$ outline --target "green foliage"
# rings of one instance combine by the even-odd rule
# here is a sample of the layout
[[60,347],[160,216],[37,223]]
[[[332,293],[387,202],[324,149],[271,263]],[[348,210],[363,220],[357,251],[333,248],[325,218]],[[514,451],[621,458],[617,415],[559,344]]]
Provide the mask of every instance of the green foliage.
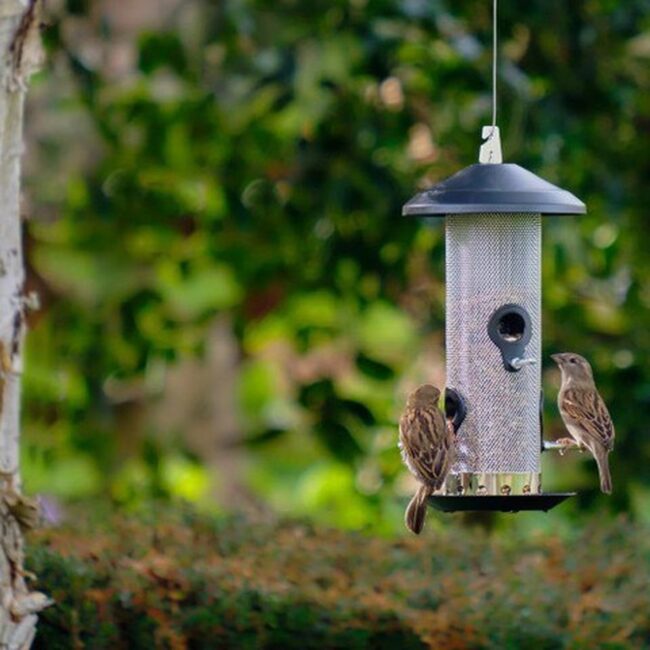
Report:
[[[25,380],[27,484],[54,486],[58,466],[79,455],[86,470],[79,489],[136,495],[140,489],[124,489],[126,459],[119,441],[132,436],[123,405],[106,386],[155,385],[157,374],[182,359],[203,354],[207,329],[219,313],[231,316],[243,367],[237,382],[243,432],[252,462],[248,483],[283,510],[307,508],[342,522],[346,497],[364,512],[351,521],[381,520],[400,474],[393,427],[405,385],[438,375],[428,359],[441,360],[444,303],[442,227],[400,218],[400,208],[416,190],[476,160],[479,129],[489,116],[490,3],[433,1],[317,2],[230,0],[218,3],[199,2],[158,29],[140,33],[132,65],[117,79],[73,37],[65,16],[46,32],[52,66],[35,92],[49,99],[38,111],[71,127],[54,129],[35,143],[41,162],[25,179],[32,204],[44,207],[27,225],[31,273],[48,288],[47,313],[29,337]],[[633,490],[649,488],[650,438],[643,432],[650,415],[650,271],[646,249],[648,188],[648,5],[646,0],[575,2],[535,0],[501,7],[500,119],[507,157],[574,191],[590,205],[586,219],[545,221],[544,267],[546,351],[575,350],[589,356],[617,426],[614,509],[630,508]],[[583,478],[566,459],[552,471],[556,482],[586,491],[581,506],[592,504],[597,484],[593,464]],[[87,27],[96,48],[110,53],[116,33],[87,17],[91,4],[74,0],[68,8]],[[177,456],[186,450],[156,441],[156,454]],[[549,390],[549,431],[560,430]],[[322,497],[305,500],[294,485],[307,486]],[[321,495],[322,476],[342,478]]]
[[623,519],[594,522],[583,531],[561,537],[556,533],[511,534],[497,537],[453,525],[431,537],[381,540],[290,521],[271,524],[234,519],[220,520],[200,519],[188,512],[156,519],[109,518],[104,524],[41,532],[33,542],[29,566],[37,571],[41,587],[56,598],[58,604],[42,613],[36,647],[149,648],[459,648],[616,648],[621,650],[647,647],[650,631],[647,614],[650,603],[647,580],[650,563],[649,530]]

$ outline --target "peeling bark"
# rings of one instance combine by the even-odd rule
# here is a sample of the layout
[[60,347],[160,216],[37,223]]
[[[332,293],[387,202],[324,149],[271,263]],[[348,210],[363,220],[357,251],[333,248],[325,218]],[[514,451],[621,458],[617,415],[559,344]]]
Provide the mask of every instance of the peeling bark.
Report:
[[20,199],[20,160],[23,148],[22,135],[22,120],[27,78],[38,64],[41,55],[39,33],[39,0],[0,0],[0,134],[0,650],[19,650],[29,648],[35,635],[38,612],[49,604],[49,598],[38,592],[31,592],[26,582],[24,567],[24,530],[35,525],[37,518],[37,504],[21,494],[19,466],[20,402],[20,378],[22,367],[22,346],[25,322],[24,269],[21,238]]

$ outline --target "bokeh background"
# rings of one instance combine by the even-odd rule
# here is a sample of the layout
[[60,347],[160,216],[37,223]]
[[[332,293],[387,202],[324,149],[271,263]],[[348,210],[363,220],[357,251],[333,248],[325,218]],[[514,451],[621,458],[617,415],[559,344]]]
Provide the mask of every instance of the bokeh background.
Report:
[[595,465],[585,454],[543,455],[545,490],[575,490],[580,494],[552,512],[485,517],[431,514],[420,539],[406,533],[403,510],[414,486],[396,450],[398,418],[407,392],[424,380],[444,386],[444,240],[442,223],[401,218],[401,207],[414,193],[477,161],[480,129],[491,116],[491,0],[138,0],[48,0],[43,30],[48,64],[31,82],[27,105],[23,208],[28,290],[40,293],[42,309],[31,314],[24,375],[22,470],[26,492],[40,495],[46,523],[28,538],[27,566],[57,603],[42,614],[35,647],[57,648],[347,648],[641,649],[650,647],[650,309],[650,2],[646,0],[535,0],[500,3],[499,118],[506,158],[573,192],[589,205],[586,217],[545,219],[543,244],[545,425],[548,439],[564,435],[555,404],[560,378],[548,355],[568,349],[588,356],[617,428],[616,448],[611,458],[615,491],[611,497],[600,496]]
[[[24,379],[23,475],[27,491],[44,495],[61,515],[70,503],[102,501],[128,511],[159,504],[190,503],[206,513],[288,514],[339,527],[389,535],[403,531],[403,505],[414,484],[402,468],[396,446],[396,423],[407,391],[424,380],[444,385],[444,241],[442,224],[401,218],[401,205],[416,192],[477,160],[480,128],[490,120],[491,2],[427,0],[225,0],[51,1],[45,22],[47,65],[31,84],[26,120],[24,203],[28,287],[41,295],[42,310],[32,315]],[[548,438],[563,435],[554,402],[560,380],[548,354],[573,350],[589,358],[618,430],[612,463],[615,491],[611,499],[598,495],[595,464],[580,454],[544,457],[545,487],[581,493],[552,515],[526,515],[502,525],[570,527],[592,512],[650,520],[650,313],[650,219],[650,6],[647,0],[534,0],[524,3],[501,2],[499,110],[505,157],[574,192],[588,204],[587,217],[547,219],[544,224],[544,376]],[[431,516],[430,529],[441,529],[448,520]]]

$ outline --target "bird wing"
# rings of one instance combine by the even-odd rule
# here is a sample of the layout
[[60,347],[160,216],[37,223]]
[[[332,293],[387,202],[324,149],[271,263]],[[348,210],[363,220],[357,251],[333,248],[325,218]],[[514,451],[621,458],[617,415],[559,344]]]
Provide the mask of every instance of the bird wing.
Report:
[[441,410],[434,406],[426,408],[419,408],[406,412],[400,420],[400,444],[403,456],[410,470],[421,480],[435,489],[440,488],[446,477],[452,462],[454,433],[448,425],[445,417]]
[[569,389],[565,390],[560,401],[560,412],[567,423],[579,428],[589,440],[603,447],[608,451],[613,450],[615,431],[611,417],[605,404],[597,390],[591,389]]

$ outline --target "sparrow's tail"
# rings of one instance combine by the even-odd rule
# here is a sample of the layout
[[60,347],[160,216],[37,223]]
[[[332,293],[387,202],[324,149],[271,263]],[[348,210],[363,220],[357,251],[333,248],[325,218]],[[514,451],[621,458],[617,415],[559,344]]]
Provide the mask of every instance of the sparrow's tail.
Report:
[[428,497],[433,493],[432,489],[424,485],[420,486],[407,507],[405,515],[405,524],[413,533],[418,534],[422,531],[426,517]]
[[608,454],[607,450],[599,453],[594,454],[598,467],[600,478],[601,491],[606,494],[611,494],[612,490],[612,481],[609,467]]

